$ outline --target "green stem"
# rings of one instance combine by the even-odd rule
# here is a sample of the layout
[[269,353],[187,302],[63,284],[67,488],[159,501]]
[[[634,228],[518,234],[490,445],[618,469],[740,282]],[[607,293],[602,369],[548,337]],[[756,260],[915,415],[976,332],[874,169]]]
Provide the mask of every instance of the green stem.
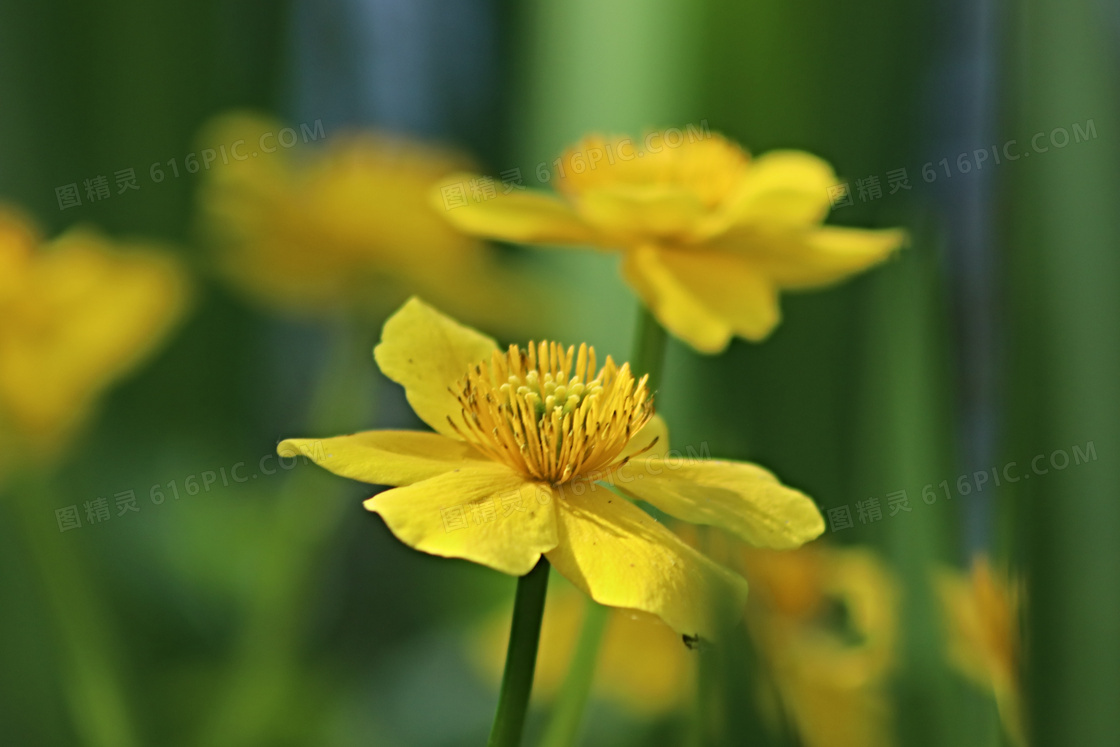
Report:
[[543,555],[536,566],[518,581],[506,661],[497,709],[487,747],[517,747],[520,743],[532,687],[550,567]]
[[633,351],[630,362],[633,371],[638,374],[649,374],[649,390],[655,392],[660,388],[667,339],[667,333],[645,306],[640,308]]
[[[575,744],[593,680],[600,647],[609,612],[607,608],[591,603],[583,622],[576,650],[542,741],[542,747],[568,747]],[[648,309],[642,305],[639,314],[630,363],[635,374],[649,374],[649,390],[656,392],[660,386],[668,335]]]
[[571,665],[556,702],[548,725],[539,747],[568,747],[576,742],[583,714],[589,695],[601,643],[610,615],[610,609],[589,600],[577,645]]
[[32,559],[40,574],[60,648],[60,664],[65,673],[64,693],[81,742],[92,747],[131,747],[140,743],[135,732],[124,685],[120,678],[116,642],[107,614],[99,602],[92,579],[86,576],[76,543],[70,536],[62,537],[48,530],[47,507],[52,505],[45,475],[33,473],[14,487],[11,505]]

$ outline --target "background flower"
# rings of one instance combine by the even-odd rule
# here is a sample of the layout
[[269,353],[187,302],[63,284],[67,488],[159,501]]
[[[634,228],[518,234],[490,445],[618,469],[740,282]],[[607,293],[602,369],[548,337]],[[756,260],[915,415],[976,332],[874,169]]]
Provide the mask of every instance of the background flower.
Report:
[[752,551],[746,553],[746,573],[753,591],[748,610],[748,622],[758,650],[764,660],[776,700],[775,718],[788,720],[802,741],[810,747],[882,747],[895,743],[892,714],[888,699],[888,676],[896,658],[898,593],[891,575],[878,558],[867,551],[814,545],[791,553]]
[[115,243],[92,229],[76,228],[49,242],[39,237],[37,228],[7,208],[0,213],[0,431],[33,453],[55,450],[87,416],[100,394],[156,348],[184,312],[188,284],[183,269],[165,253],[142,244]]
[[229,143],[231,162],[207,171],[200,197],[203,233],[214,246],[215,260],[222,273],[250,296],[271,307],[320,317],[346,312],[377,322],[411,295],[419,293],[467,319],[505,329],[513,318],[539,308],[532,301],[533,279],[500,261],[493,250],[447,226],[426,201],[432,182],[467,164],[464,155],[410,138],[371,131],[351,131],[315,144],[320,135],[312,126],[297,150],[280,147],[276,134],[286,130],[281,122],[261,115],[233,112],[214,119],[199,133],[199,143]]
[[[734,335],[757,341],[769,335],[779,321],[778,295],[780,290],[812,288],[832,284],[884,260],[906,241],[901,230],[873,231],[820,225],[830,210],[830,192],[839,180],[825,161],[802,151],[773,151],[755,159],[718,134],[691,127],[649,133],[643,138],[589,136],[569,148],[556,161],[556,197],[533,192],[518,192],[445,210],[446,219],[469,234],[508,241],[553,244],[583,244],[623,251],[623,275],[664,327],[702,352],[722,351]],[[444,181],[469,182],[473,177],[459,174]]]
[[948,569],[939,570],[936,580],[946,630],[948,655],[956,668],[976,684],[991,691],[996,700],[1004,727],[1017,745],[1025,744],[1020,678],[1021,660],[1021,584],[995,571],[986,557],[975,558],[968,574]]

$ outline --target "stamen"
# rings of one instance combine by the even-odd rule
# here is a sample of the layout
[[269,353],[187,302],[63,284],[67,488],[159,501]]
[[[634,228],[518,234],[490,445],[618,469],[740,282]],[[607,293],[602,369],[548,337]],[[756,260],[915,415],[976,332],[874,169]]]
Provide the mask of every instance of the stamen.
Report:
[[494,352],[490,361],[479,364],[459,382],[456,395],[463,414],[463,429],[451,422],[457,433],[489,457],[507,464],[528,477],[557,484],[610,466],[624,450],[630,440],[653,416],[652,399],[645,376],[636,382],[627,364],[618,367],[609,356],[601,370],[596,371],[595,349],[585,345],[565,348],[554,342],[541,342],[522,349],[512,345],[506,353]]

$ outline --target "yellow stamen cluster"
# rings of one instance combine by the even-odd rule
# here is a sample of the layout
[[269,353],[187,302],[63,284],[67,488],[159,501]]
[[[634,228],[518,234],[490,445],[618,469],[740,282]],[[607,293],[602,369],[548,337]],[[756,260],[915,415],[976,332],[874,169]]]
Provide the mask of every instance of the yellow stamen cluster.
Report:
[[527,350],[511,346],[506,354],[495,350],[490,361],[479,364],[461,380],[455,393],[462,408],[462,423],[450,422],[461,436],[491,458],[504,463],[531,478],[560,484],[611,465],[635,434],[647,423],[654,413],[646,376],[636,381],[627,363],[618,368],[609,355],[602,369],[597,372],[595,350],[585,345],[565,349],[555,342],[530,343]]

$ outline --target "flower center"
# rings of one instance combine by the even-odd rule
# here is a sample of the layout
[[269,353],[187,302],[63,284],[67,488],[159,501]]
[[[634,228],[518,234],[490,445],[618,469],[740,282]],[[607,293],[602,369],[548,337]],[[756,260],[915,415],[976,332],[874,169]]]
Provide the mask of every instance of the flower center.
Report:
[[630,440],[653,416],[652,396],[647,389],[647,376],[636,381],[627,363],[618,368],[610,357],[597,373],[595,350],[586,345],[564,348],[555,342],[530,343],[527,350],[512,345],[506,353],[495,351],[490,361],[481,363],[458,382],[459,392],[452,390],[461,405],[465,429],[452,421],[455,430],[482,452],[532,478],[560,484],[610,465],[623,451]]

